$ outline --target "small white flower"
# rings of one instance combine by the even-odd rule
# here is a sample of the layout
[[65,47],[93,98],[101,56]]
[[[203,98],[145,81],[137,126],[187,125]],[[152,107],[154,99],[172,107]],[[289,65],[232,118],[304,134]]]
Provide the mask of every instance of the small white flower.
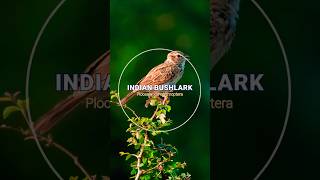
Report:
[[159,118],[162,124],[166,123],[166,118],[165,120],[166,116],[166,115],[162,113],[163,114],[161,114],[158,116],[156,117]]

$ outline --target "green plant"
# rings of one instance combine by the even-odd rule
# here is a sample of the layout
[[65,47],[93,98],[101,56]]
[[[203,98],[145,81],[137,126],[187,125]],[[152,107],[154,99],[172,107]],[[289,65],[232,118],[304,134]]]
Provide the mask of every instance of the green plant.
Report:
[[[137,180],[159,180],[163,179],[176,180],[187,180],[191,179],[191,175],[184,171],[186,164],[185,162],[180,162],[175,159],[178,152],[177,148],[169,144],[163,143],[161,137],[161,142],[156,142],[155,139],[163,134],[169,134],[165,131],[163,131],[164,127],[169,127],[173,121],[166,117],[171,110],[171,107],[168,100],[153,97],[147,102],[151,107],[155,107],[155,111],[151,117],[139,117],[131,108],[126,105],[122,106],[129,110],[134,116],[127,120],[129,121],[129,127],[127,131],[131,136],[127,139],[128,145],[133,147],[135,152],[134,153],[128,152],[120,152],[120,156],[125,156],[125,159],[130,162],[131,172],[131,178]],[[117,91],[111,91],[111,103],[119,105],[118,103],[119,97]]]
[[[16,92],[12,94],[8,92],[7,92],[3,94],[5,95],[0,97],[0,102],[4,103],[8,103],[11,105],[6,106],[3,111],[2,113],[2,117],[4,120],[8,118],[12,114],[16,112],[20,112],[22,115],[24,120],[28,126],[26,128],[22,125],[18,126],[20,127],[15,127],[7,124],[1,123],[0,124],[0,129],[5,130],[13,131],[18,133],[22,135],[23,136],[25,141],[38,139],[39,142],[43,143],[47,148],[52,147],[56,149],[73,160],[75,166],[78,167],[81,172],[85,175],[85,179],[90,180],[92,180],[94,176],[91,176],[79,161],[79,158],[75,155],[69,150],[62,145],[54,141],[51,135],[49,134],[46,138],[46,136],[37,135],[37,137],[33,136],[29,129],[29,126],[32,126],[29,121],[27,114],[27,111],[26,100],[19,99],[20,92]],[[105,179],[108,179],[110,177],[105,176]],[[72,176],[69,178],[72,179]]]

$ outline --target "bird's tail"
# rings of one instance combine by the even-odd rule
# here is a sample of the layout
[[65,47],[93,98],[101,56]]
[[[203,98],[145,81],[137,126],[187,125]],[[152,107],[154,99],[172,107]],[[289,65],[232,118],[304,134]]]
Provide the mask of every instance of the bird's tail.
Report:
[[130,99],[137,95],[137,91],[133,91],[131,92],[125,96],[125,97],[121,99],[120,103],[122,104],[120,105],[125,105]]
[[91,92],[85,92],[87,93],[75,94],[71,95],[65,99],[56,104],[53,108],[46,113],[35,123],[34,128],[36,133],[39,134],[43,134],[47,132],[57,124],[61,120],[71,111],[80,104],[83,99],[91,94]]

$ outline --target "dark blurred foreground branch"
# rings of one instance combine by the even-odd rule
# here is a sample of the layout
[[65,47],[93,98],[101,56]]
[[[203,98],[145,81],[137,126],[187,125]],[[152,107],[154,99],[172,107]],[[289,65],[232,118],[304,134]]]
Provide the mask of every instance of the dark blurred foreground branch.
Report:
[[[79,168],[81,172],[85,175],[86,179],[91,180],[95,180],[89,174],[82,164],[79,162],[79,158],[70,151],[60,144],[54,141],[50,135],[47,137],[39,135],[35,136],[30,134],[30,131],[26,130],[22,128],[14,127],[5,124],[1,124],[0,129],[12,131],[21,134],[24,138],[25,141],[30,140],[34,140],[35,142],[36,137],[39,141],[39,142],[43,143],[48,147],[53,147],[55,148],[73,160],[75,166]],[[11,106],[9,106],[4,109],[3,114],[3,118],[6,119],[11,113],[16,112],[20,112],[28,125],[30,123],[29,122],[26,111],[26,101],[20,100],[16,97],[21,93],[17,92],[13,94],[7,93],[6,92],[4,97],[0,97],[0,102],[8,102],[14,104]]]
[[[53,140],[51,136],[46,137],[42,136],[37,136],[37,138],[39,141],[40,142],[45,143],[46,147],[53,147],[57,149],[61,152],[67,156],[71,159],[72,159],[74,163],[89,180],[92,180],[91,176],[89,174],[85,169],[81,163],[79,162],[79,158],[70,151],[63,146],[57,143]],[[0,129],[8,130],[13,131],[22,135],[23,136],[25,141],[30,140],[35,140],[35,137],[33,136],[29,136],[29,132],[21,128],[20,129],[3,124],[1,126],[0,124]]]

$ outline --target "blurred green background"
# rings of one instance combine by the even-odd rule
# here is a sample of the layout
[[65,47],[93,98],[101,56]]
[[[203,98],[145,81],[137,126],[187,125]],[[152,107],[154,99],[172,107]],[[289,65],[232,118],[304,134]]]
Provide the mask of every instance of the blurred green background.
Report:
[[[71,93],[55,92],[55,73],[82,73],[84,69],[109,48],[108,7],[108,1],[67,0],[53,18],[47,27],[40,41],[32,66],[30,88],[30,101],[32,117],[34,121],[60,101]],[[2,47],[0,89],[1,96],[6,91],[12,92],[22,91],[21,99],[24,97],[26,70],[29,56],[37,34],[48,16],[60,1],[56,0],[43,1],[27,1],[19,0],[3,2],[1,9],[1,17],[2,23],[1,32]],[[91,108],[87,109],[82,105],[69,115],[50,132],[56,142],[60,143],[76,155],[85,168],[92,174],[103,175],[108,175],[109,143],[108,113],[106,109],[98,110]],[[57,179],[45,162],[38,149],[32,141],[24,142],[22,137],[16,133],[8,131],[0,131],[0,173],[0,179]],[[65,155],[53,148],[44,148],[48,157],[64,179],[69,179],[70,176],[84,176],[69,158]],[[0,122],[17,126],[25,125],[22,117],[18,112],[5,120],[1,117]],[[10,104],[0,104],[1,113],[5,106]]]
[[[208,122],[206,106],[210,98],[206,97],[202,100],[201,117],[199,114],[185,126],[167,136],[164,140],[177,146],[180,151],[180,158],[189,164],[188,169],[198,179],[207,179],[209,172],[208,146],[210,137],[212,156],[211,173],[213,178],[218,180],[239,179],[252,179],[268,158],[279,136],[283,120],[287,92],[284,66],[278,46],[272,33],[262,16],[249,1],[242,1],[237,35],[231,50],[210,74],[213,80],[223,73],[265,72],[264,86],[267,90],[262,93],[216,93],[211,96],[216,99],[220,98],[233,99],[235,103],[235,109],[231,111],[212,110],[211,125],[212,136],[208,136]],[[261,179],[319,179],[318,164],[320,158],[318,100],[319,76],[319,40],[317,19],[319,15],[319,2],[315,0],[306,2],[280,1],[258,1],[268,14],[279,31],[287,50],[291,71],[293,87],[293,100],[288,128],[283,142],[275,158]],[[80,72],[108,48],[109,22],[108,1],[67,0],[49,25],[39,45],[32,71],[31,98],[32,113],[35,119],[68,94],[54,92],[54,74],[58,72]],[[131,27],[111,29],[112,33],[121,34],[123,41],[112,42],[114,47],[122,50],[112,55],[118,57],[119,68],[124,66],[128,59],[145,48],[162,46],[171,49],[178,49],[190,54],[192,62],[198,67],[205,87],[209,84],[204,59],[206,55],[199,55],[201,51],[207,51],[206,44],[208,14],[205,10],[207,2],[189,1],[162,1],[155,6],[148,6],[154,2],[147,0],[125,5],[120,1],[112,1],[111,5],[119,13],[117,26],[111,28],[121,27],[129,23],[133,23]],[[65,122],[55,128],[52,133],[55,139],[79,156],[82,163],[91,173],[103,175],[110,174],[109,161],[109,153],[114,154],[111,166],[114,174],[125,178],[127,170],[125,161],[116,154],[118,150],[125,148],[126,135],[121,133],[127,126],[123,113],[116,108],[112,111],[119,111],[119,122],[114,122],[111,137],[114,148],[110,150],[109,141],[108,112],[104,110],[87,110],[82,106],[67,117]],[[39,1],[16,0],[3,2],[1,6],[1,51],[0,92],[24,90],[27,61],[36,36],[46,18],[59,1],[55,0]],[[45,163],[34,143],[26,142],[16,133],[0,130],[0,179],[57,179]],[[64,178],[81,174],[71,161],[62,154],[52,149],[47,154]],[[22,118],[18,113],[6,120],[0,119],[1,123],[12,124],[17,126],[23,124]],[[139,32],[145,35],[144,39],[136,38],[132,32]],[[154,32],[163,32],[166,37],[160,36]],[[144,63],[146,70],[153,64]],[[139,65],[132,63],[131,71]],[[153,26],[144,26],[151,21]],[[158,62],[164,57],[159,55]],[[1,104],[1,110],[7,104]],[[131,18],[134,22],[128,22]]]
[[[209,41],[208,37],[209,31],[209,3],[196,1],[153,1],[149,0],[137,1],[114,1],[111,1],[110,27],[111,29],[111,64],[110,68],[111,72],[111,89],[117,89],[117,85],[121,72],[130,59],[144,50],[155,48],[164,48],[181,51],[190,56],[190,60],[197,70],[201,79],[202,87],[202,96],[199,109],[193,118],[185,125],[167,135],[162,136],[164,142],[174,145],[179,151],[178,160],[187,162],[187,166],[186,170],[191,174],[193,179],[210,179],[210,162],[209,109],[208,105],[209,97],[209,92],[208,92],[210,79],[209,72]],[[129,163],[119,156],[119,152],[128,150],[126,140],[129,136],[129,133],[124,133],[128,126],[127,118],[119,107],[114,107],[111,111],[111,143],[112,145],[111,178],[118,179],[128,179],[130,175]],[[190,64],[186,63],[184,75],[179,84],[192,84],[194,89],[192,92],[184,92],[184,97],[171,97],[171,102],[172,110],[168,116],[174,121],[172,128],[182,124],[191,114],[196,106],[199,94],[199,86],[197,77]],[[123,75],[120,88],[120,94],[123,98],[128,92],[126,89],[128,84],[135,84],[153,67],[163,62],[166,58],[168,51],[153,51],[142,55],[129,64]],[[151,116],[152,112],[147,110],[144,106],[146,98],[141,97],[137,97],[127,104],[134,109],[141,116]]]
[[[232,74],[236,73],[255,74],[263,73],[262,85],[266,88],[264,92],[212,92],[211,97],[215,99],[232,99],[234,103],[234,110],[224,110],[214,109],[211,114],[212,124],[212,152],[213,180],[253,179],[257,175],[270,156],[280,135],[284,121],[288,94],[286,73],[284,61],[279,46],[273,33],[267,22],[255,6],[249,1],[242,1],[237,29],[236,37],[230,50],[211,72],[211,83],[217,84],[222,73]],[[319,39],[318,33],[320,27],[313,22],[319,15],[317,8],[319,4],[316,0],[303,3],[297,3],[286,1],[257,1],[270,17],[277,29],[282,39],[288,54],[293,86],[292,105],[288,127],[281,146],[272,162],[260,179],[316,179],[320,178],[317,172],[319,156],[319,118],[317,114],[318,100],[317,90],[319,86],[318,80],[319,74],[318,68],[319,64],[318,60],[319,56],[317,43]]]

